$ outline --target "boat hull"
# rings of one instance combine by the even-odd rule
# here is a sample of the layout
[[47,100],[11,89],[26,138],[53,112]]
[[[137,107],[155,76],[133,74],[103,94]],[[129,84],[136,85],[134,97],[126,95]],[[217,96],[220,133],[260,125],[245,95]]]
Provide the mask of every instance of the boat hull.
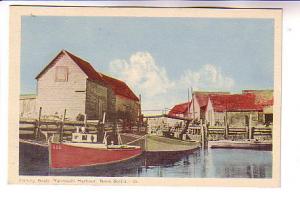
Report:
[[99,146],[94,145],[90,147],[87,145],[76,145],[60,143],[61,144],[50,143],[49,148],[49,163],[50,167],[54,169],[59,168],[73,168],[90,166],[111,164],[129,160],[138,156],[143,153],[141,147],[123,148],[121,147],[119,148],[115,146],[110,148],[104,145],[97,145]]
[[217,148],[236,149],[245,149],[262,150],[272,150],[272,143],[270,142],[262,142],[244,141],[231,141],[223,140],[221,141],[211,141],[208,143],[208,147],[211,148]]
[[200,143],[196,141],[187,141],[159,136],[154,135],[150,135],[146,137],[146,141],[145,150],[148,153],[168,153],[166,154],[179,153],[192,152],[200,147]]

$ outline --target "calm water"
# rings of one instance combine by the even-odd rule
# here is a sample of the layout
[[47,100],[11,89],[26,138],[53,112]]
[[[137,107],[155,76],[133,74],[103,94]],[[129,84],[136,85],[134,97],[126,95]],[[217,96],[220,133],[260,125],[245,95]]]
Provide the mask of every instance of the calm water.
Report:
[[272,151],[243,150],[219,149],[211,149],[203,151],[199,150],[187,155],[164,155],[162,160],[162,156],[152,155],[143,155],[135,159],[124,163],[98,167],[94,167],[66,170],[50,170],[48,166],[48,148],[36,147],[26,144],[20,144],[20,175],[48,175],[59,176],[63,175],[70,176],[90,176],[113,177],[182,177],[191,178],[195,177],[202,178],[272,178]]

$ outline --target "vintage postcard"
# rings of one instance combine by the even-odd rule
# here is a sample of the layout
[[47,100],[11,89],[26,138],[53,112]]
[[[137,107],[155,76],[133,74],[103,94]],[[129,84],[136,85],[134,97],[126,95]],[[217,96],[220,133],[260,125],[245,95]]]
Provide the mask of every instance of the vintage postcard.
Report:
[[281,87],[281,47],[282,9],[196,8],[143,8],[12,6],[10,22],[9,151],[9,183],[32,184],[139,185],[168,185],[185,186],[194,185],[273,187],[280,186],[280,129]]

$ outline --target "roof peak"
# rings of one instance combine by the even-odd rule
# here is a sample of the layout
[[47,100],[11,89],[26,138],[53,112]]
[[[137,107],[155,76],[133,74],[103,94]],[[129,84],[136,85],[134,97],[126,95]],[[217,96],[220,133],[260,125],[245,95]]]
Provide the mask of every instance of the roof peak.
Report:
[[128,86],[125,82],[115,78],[111,77],[100,72],[97,72],[91,64],[87,61],[75,55],[64,49],[62,49],[50,63],[40,72],[36,78],[37,79],[50,67],[51,67],[53,62],[58,59],[63,54],[69,57],[86,75],[90,80],[95,81],[102,82],[102,83],[110,85],[114,91],[117,95],[120,95],[132,100],[139,101],[139,99]]
[[90,63],[86,60],[81,58],[82,57],[77,56],[74,54],[64,49],[60,52],[62,52],[77,58],[85,62]]

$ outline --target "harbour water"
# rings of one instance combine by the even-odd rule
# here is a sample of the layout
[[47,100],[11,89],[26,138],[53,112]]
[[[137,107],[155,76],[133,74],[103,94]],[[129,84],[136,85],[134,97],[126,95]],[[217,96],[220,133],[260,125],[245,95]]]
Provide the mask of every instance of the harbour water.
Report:
[[245,150],[239,149],[218,149],[198,150],[192,153],[184,155],[180,154],[174,155],[150,155],[144,154],[132,160],[125,162],[107,166],[101,166],[80,168],[76,169],[54,170],[49,169],[48,162],[48,149],[44,147],[33,146],[33,145],[20,143],[20,175],[32,175],[55,176],[85,176],[108,177],[162,177],[195,178],[272,178],[272,151]]

